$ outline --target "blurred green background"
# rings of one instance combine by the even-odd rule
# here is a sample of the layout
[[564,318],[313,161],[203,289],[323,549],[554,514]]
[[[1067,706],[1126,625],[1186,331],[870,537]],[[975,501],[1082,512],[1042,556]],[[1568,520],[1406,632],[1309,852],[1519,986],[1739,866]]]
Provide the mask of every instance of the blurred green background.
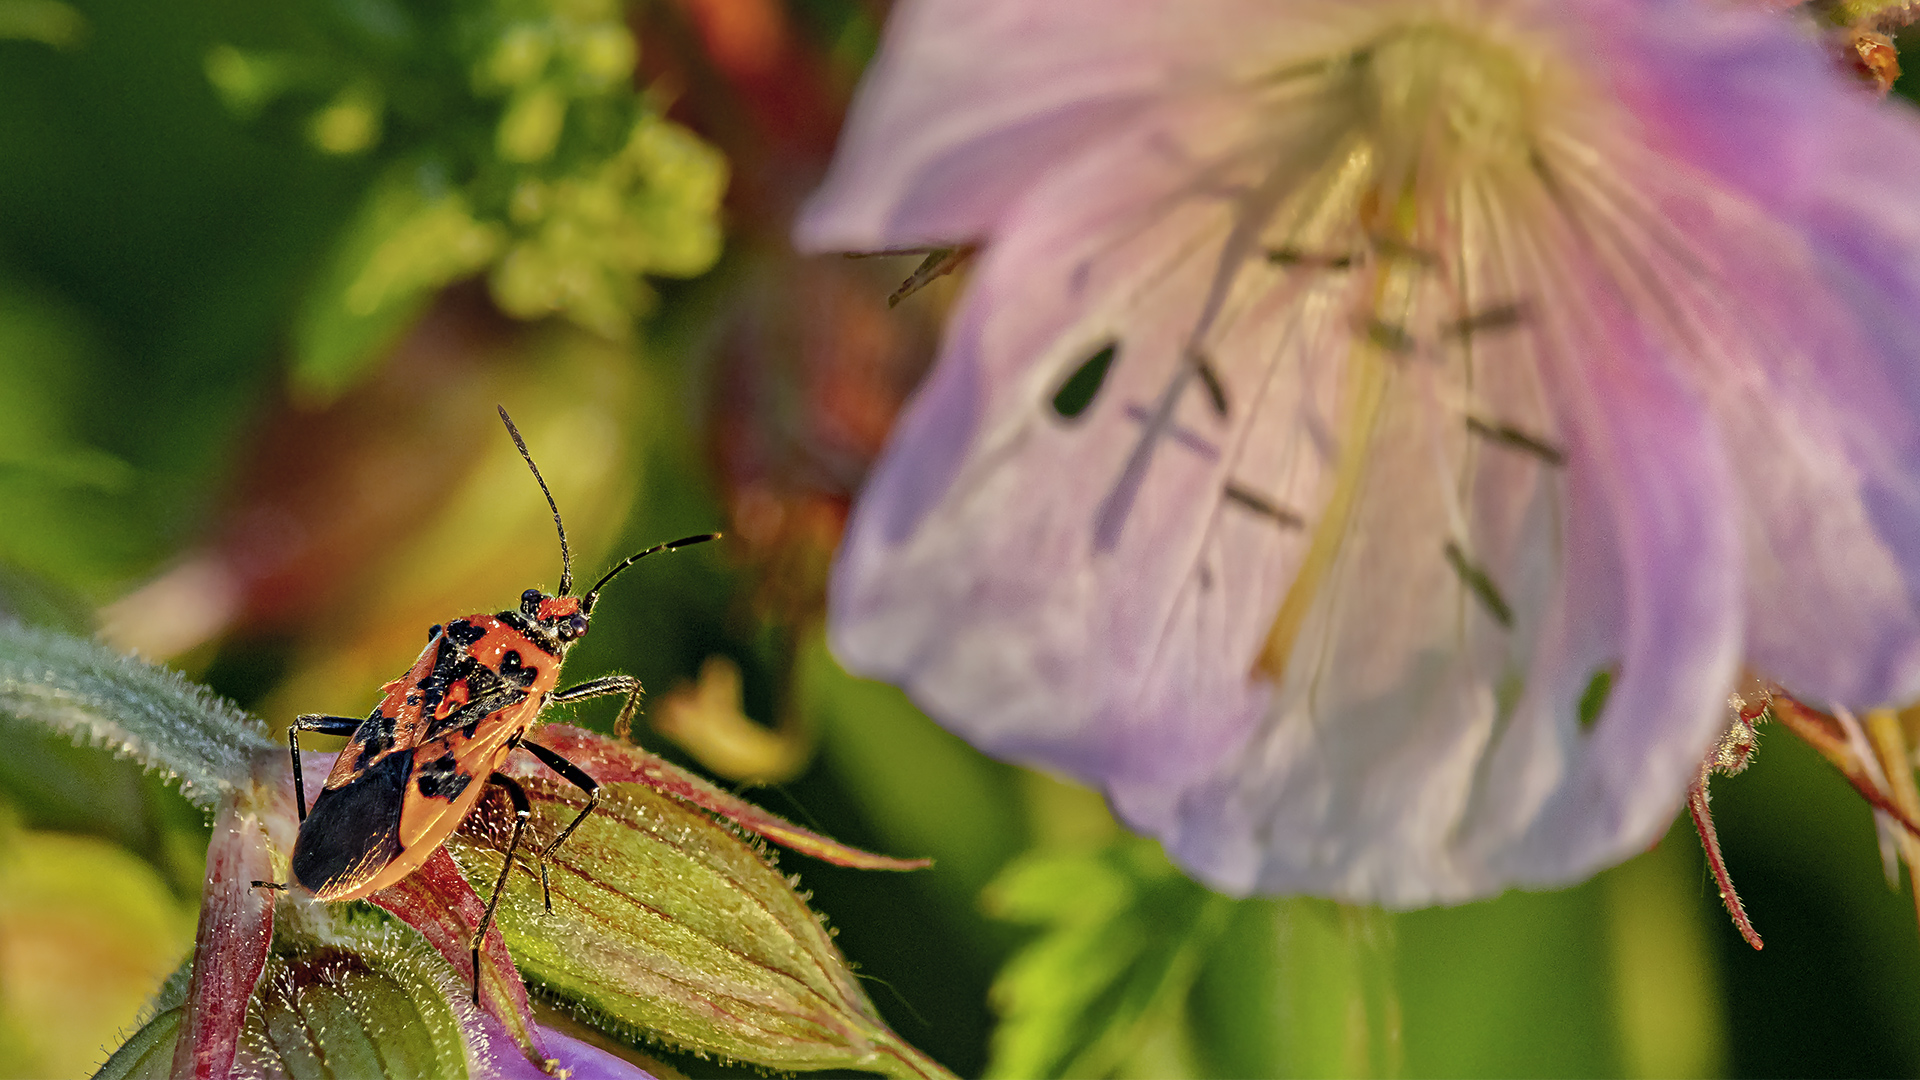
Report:
[[[952,280],[889,310],[884,300],[913,260],[799,259],[783,241],[794,209],[824,168],[838,123],[886,10],[859,0],[299,0],[293,4],[0,1],[0,612],[162,657],[283,728],[295,711],[362,712],[413,657],[427,625],[557,582],[557,555],[546,508],[493,417],[496,401],[514,412],[566,516],[583,576],[650,542],[718,527],[728,541],[645,564],[610,589],[569,675],[629,670],[651,690],[639,740],[843,841],[938,862],[911,877],[853,872],[789,858],[897,1031],[963,1075],[1858,1076],[1920,1073],[1920,942],[1911,901],[1886,883],[1869,811],[1813,752],[1771,730],[1752,769],[1713,788],[1727,858],[1768,948],[1749,951],[1727,923],[1685,820],[1648,854],[1573,890],[1393,916],[1308,900],[1229,902],[1187,883],[1149,844],[1124,837],[1091,794],[984,759],[926,721],[895,691],[841,673],[820,643],[825,571],[849,501],[901,401],[931,359]],[[207,828],[196,810],[131,764],[9,727],[0,763],[0,1075],[84,1074],[101,1061],[190,943]],[[665,1055],[690,1075],[753,1073]],[[609,727],[612,705],[584,707],[580,723]]]

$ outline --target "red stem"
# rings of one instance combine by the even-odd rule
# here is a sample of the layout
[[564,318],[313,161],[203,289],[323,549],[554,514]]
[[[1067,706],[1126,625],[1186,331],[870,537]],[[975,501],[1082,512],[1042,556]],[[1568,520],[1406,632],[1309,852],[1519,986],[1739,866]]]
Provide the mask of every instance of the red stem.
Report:
[[1702,842],[1721,897],[1736,927],[1748,944],[1756,950],[1763,949],[1762,940],[1750,921],[1734,886],[1720,847],[1708,804],[1707,780],[1710,771],[1703,765],[1698,777],[1688,788],[1688,809]]

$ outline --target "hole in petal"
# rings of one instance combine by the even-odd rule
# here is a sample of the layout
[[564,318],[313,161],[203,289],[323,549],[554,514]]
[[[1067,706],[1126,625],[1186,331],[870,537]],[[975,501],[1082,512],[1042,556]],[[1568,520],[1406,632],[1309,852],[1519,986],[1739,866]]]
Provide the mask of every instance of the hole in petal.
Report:
[[1052,398],[1052,408],[1061,418],[1070,420],[1078,417],[1089,407],[1098,393],[1117,354],[1118,342],[1109,342],[1078,365]]
[[1597,721],[1606,704],[1610,693],[1613,674],[1611,670],[1603,669],[1594,673],[1578,702],[1578,719],[1583,730],[1592,728]]

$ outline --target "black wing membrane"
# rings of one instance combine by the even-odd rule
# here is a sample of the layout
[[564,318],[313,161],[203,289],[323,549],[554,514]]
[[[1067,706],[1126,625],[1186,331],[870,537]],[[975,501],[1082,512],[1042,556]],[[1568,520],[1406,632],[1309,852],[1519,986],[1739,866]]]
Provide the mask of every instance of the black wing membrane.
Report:
[[402,808],[413,763],[412,753],[392,753],[375,763],[346,785],[322,791],[302,826],[290,864],[296,880],[321,900],[330,899],[372,876],[398,856],[401,850],[398,834]]

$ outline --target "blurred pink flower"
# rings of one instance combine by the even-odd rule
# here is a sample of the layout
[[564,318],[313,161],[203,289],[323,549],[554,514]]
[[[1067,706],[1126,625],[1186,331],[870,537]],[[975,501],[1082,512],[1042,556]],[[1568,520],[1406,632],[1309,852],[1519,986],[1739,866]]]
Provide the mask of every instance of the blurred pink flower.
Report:
[[1863,706],[1920,691],[1920,194],[1920,127],[1907,109],[1870,101],[1779,15],[1683,0],[1291,0],[909,0],[897,7],[830,176],[798,228],[802,247],[842,251],[985,243],[937,368],[921,388],[857,507],[833,582],[832,641],[849,668],[903,684],[933,716],[995,754],[1065,771],[1106,790],[1118,812],[1205,880],[1228,891],[1303,891],[1405,907],[1571,881],[1640,850],[1671,823],[1694,771],[1725,723],[1726,695],[1743,658],[1805,699]]

